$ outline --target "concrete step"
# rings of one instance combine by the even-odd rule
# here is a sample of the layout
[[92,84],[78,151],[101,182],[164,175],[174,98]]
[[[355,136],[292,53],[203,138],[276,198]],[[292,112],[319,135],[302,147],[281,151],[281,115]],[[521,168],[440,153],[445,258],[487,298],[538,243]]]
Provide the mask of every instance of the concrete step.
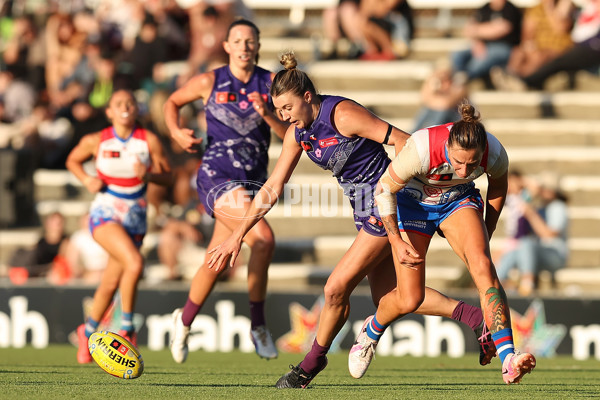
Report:
[[[561,119],[573,119],[594,120],[598,119],[597,110],[600,105],[600,96],[595,92],[560,92],[556,93],[530,92],[517,93],[494,91],[477,91],[469,97],[484,119],[506,119],[508,116],[513,119],[534,119],[548,117],[555,117]],[[356,101],[374,112],[383,118],[414,118],[420,107],[420,96],[417,90],[401,90],[391,87],[387,90],[368,90],[356,89],[351,90],[345,89],[330,89],[320,88],[321,92],[325,94],[331,93],[347,97]],[[337,73],[332,69],[326,79],[332,79]],[[385,68],[378,76],[383,76],[387,73]]]
[[[297,238],[278,239],[273,262],[299,262],[313,264],[335,266],[350,247],[356,236],[347,236],[320,236],[305,239]],[[570,254],[568,268],[584,268],[600,265],[600,237],[589,237],[587,238],[574,238],[569,241]],[[461,267],[465,265],[451,248],[446,240],[436,235],[432,240],[427,256],[427,263],[433,265],[445,265]],[[492,240],[491,245],[492,254],[499,253],[504,245],[500,235]]]
[[59,170],[37,169],[34,173],[33,177],[35,189],[34,197],[36,201],[64,199],[87,201],[91,201],[94,197],[81,183],[78,179],[67,170]]
[[[321,206],[317,197],[312,200],[292,205],[284,203],[278,204],[270,211],[266,218],[278,237],[285,238],[312,237],[316,235],[355,235],[356,231],[353,220],[351,207],[345,203],[342,207],[334,205]],[[569,207],[570,227],[570,236],[575,238],[588,237],[596,237],[600,231],[600,206],[590,206],[588,207]],[[83,201],[44,201],[37,204],[38,215],[43,216],[55,211],[61,212],[66,217],[66,229],[68,233],[78,228],[78,218],[89,210],[89,202]],[[503,224],[503,215],[501,215],[497,231],[500,235],[504,231]]]
[[[261,37],[261,59],[266,60],[278,60],[281,53],[289,50],[293,50],[298,60],[303,63],[326,62],[320,58],[328,54],[332,50],[333,46],[328,40],[324,39],[320,33],[315,33],[308,37]],[[442,58],[447,57],[451,52],[461,50],[469,46],[468,40],[460,37],[456,38],[422,37],[414,39],[410,44],[410,51],[407,57],[408,60],[428,61],[430,62]],[[347,40],[341,40],[338,44],[338,52],[341,58],[345,56],[349,47]],[[354,59],[353,62],[363,62]]]
[[[563,175],[577,175],[581,176],[594,175],[596,170],[600,170],[600,148],[592,146],[540,146],[536,147],[506,147],[510,159],[511,167],[519,169],[525,173],[532,174],[550,170]],[[295,174],[309,174],[313,175],[324,174],[331,176],[330,172],[323,170],[303,155],[300,159],[295,170]],[[271,172],[281,152],[281,144],[272,144],[269,150],[269,156],[272,161],[269,166],[269,171]],[[394,149],[390,146],[385,147],[392,158]]]
[[[484,118],[483,122],[487,130],[495,135],[505,147],[568,146],[600,146],[600,124],[595,120],[563,119],[543,119],[539,118],[527,119],[497,118]],[[411,132],[414,125],[414,118],[387,118],[386,120],[400,129]]]
[[[302,263],[272,263],[269,268],[269,286],[280,284],[309,285],[315,285],[324,286],[333,269],[333,266],[326,266]],[[441,290],[454,287],[463,275],[463,271],[461,267],[442,265],[431,265],[426,267],[426,284],[431,287]],[[243,284],[247,281],[247,265],[241,265],[235,269],[232,281]],[[368,281],[364,278],[359,286],[368,286]]]

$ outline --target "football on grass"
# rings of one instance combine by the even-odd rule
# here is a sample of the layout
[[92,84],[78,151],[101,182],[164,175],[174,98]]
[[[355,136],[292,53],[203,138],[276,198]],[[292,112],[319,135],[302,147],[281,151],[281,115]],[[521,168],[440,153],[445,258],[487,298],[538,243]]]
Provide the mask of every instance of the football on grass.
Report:
[[139,377],[143,373],[144,365],[143,359],[137,348],[127,340],[121,336],[113,332],[106,331],[94,332],[89,338],[88,343],[88,348],[91,355],[94,360],[104,371],[113,376],[125,379],[133,379]]

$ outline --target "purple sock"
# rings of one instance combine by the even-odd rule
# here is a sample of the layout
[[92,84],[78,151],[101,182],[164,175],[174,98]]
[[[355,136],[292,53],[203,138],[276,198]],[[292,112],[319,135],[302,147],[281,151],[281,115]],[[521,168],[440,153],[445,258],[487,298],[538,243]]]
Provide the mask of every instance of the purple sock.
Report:
[[483,315],[481,309],[473,306],[462,301],[461,300],[454,310],[451,319],[464,323],[469,326],[474,330],[481,325],[483,319]]
[[195,317],[198,313],[200,311],[201,305],[196,304],[193,302],[188,298],[188,299],[184,307],[182,315],[182,321],[184,326],[191,326],[192,323]]
[[300,364],[300,367],[306,372],[310,374],[317,372],[321,370],[326,360],[326,355],[330,347],[325,347],[318,344],[315,337],[311,350],[307,354],[304,359]]
[[255,302],[251,301],[249,302],[250,306],[251,330],[257,327],[262,325],[266,325],[264,313],[264,306],[265,302],[263,301]]

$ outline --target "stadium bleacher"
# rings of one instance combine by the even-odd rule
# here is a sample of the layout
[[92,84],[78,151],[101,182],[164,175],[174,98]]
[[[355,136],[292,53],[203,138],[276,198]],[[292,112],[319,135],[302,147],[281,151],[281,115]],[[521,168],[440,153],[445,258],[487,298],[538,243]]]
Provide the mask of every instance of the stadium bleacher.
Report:
[[[507,148],[512,165],[527,173],[536,173],[549,168],[562,174],[561,186],[570,196],[569,213],[571,218],[570,243],[571,254],[567,268],[556,275],[556,290],[574,293],[590,290],[600,284],[600,179],[594,173],[600,169],[600,117],[596,113],[600,103],[600,77],[582,72],[577,75],[575,90],[566,90],[563,76],[554,77],[547,92],[508,93],[486,90],[474,83],[471,89],[471,99],[482,113],[488,130],[496,135]],[[459,37],[447,37],[441,19],[457,15],[464,17],[464,12],[480,5],[483,1],[443,1],[415,0],[409,1],[416,10],[418,34],[408,59],[388,62],[320,61],[314,48],[321,50],[319,11],[336,1],[297,0],[293,1],[246,0],[247,5],[254,9],[259,26],[266,26],[273,21],[274,13],[284,11],[283,17],[296,27],[295,36],[280,36],[286,29],[263,29],[261,65],[277,70],[277,54],[287,49],[296,51],[304,68],[314,80],[320,93],[333,93],[349,97],[359,102],[400,128],[410,131],[413,118],[419,106],[419,88],[432,69],[435,60],[465,45],[465,40]],[[351,218],[339,206],[331,215],[312,210],[303,210],[301,205],[280,204],[267,217],[277,237],[277,248],[270,278],[274,280],[322,284],[333,267],[352,242],[355,231]],[[36,208],[40,216],[59,209],[67,218],[67,230],[75,230],[78,217],[87,210],[91,196],[83,191],[80,184],[66,171],[37,170],[34,176]],[[428,282],[436,287],[455,287],[463,282],[466,269],[444,240],[435,237],[428,255]],[[0,230],[0,265],[4,264],[10,254],[16,247],[35,243],[39,235],[39,228]],[[290,183],[299,186],[307,183],[335,187],[335,180],[303,156]],[[499,248],[503,230],[501,225],[492,241],[492,250]],[[281,147],[274,139],[270,152],[270,160],[276,160]],[[327,193],[336,193],[336,204],[343,205],[341,192],[329,188]],[[520,6],[532,5],[533,0],[513,1]],[[238,268],[237,275],[241,281],[245,276],[244,268]],[[149,234],[149,243],[157,237]]]

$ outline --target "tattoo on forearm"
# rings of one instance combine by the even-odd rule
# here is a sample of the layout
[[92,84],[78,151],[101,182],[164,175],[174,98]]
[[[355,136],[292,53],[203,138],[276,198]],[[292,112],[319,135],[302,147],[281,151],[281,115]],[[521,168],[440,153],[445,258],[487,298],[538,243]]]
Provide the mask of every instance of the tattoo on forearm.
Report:
[[486,298],[485,309],[486,322],[489,326],[490,332],[494,333],[506,328],[510,328],[510,318],[506,295],[502,288],[489,287],[485,294]]
[[382,221],[386,230],[388,234],[389,235],[393,236],[397,236],[399,232],[397,222],[397,220],[391,216],[384,216],[383,218],[382,216]]

